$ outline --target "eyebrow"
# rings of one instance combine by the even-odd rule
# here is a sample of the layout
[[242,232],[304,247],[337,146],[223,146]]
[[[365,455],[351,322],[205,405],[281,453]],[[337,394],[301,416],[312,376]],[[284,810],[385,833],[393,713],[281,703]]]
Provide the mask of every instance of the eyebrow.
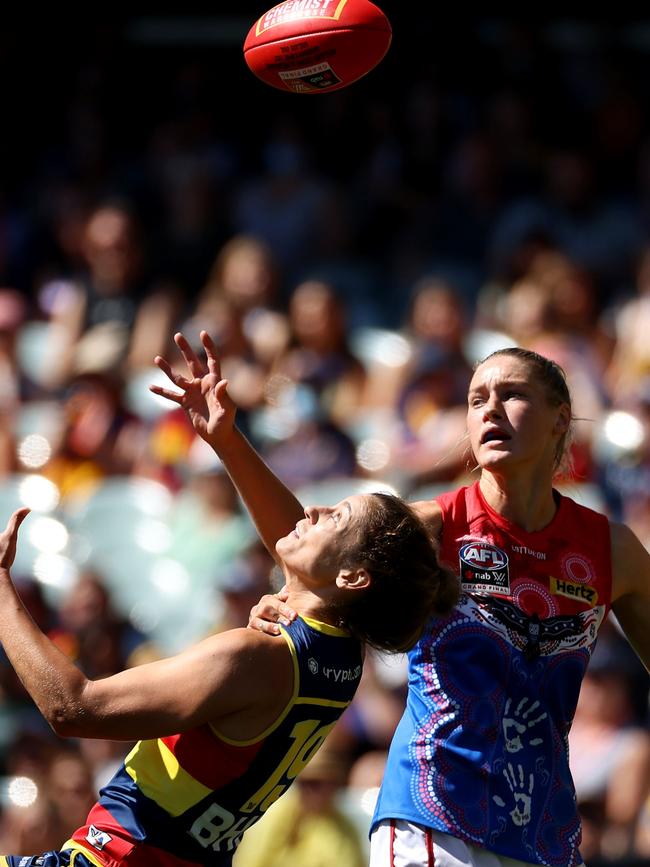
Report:
[[[512,387],[523,388],[530,387],[531,383],[525,380],[518,380],[505,378],[496,382],[498,387]],[[486,389],[489,386],[485,383],[480,384],[480,385],[472,387],[468,390],[468,395],[474,394]]]

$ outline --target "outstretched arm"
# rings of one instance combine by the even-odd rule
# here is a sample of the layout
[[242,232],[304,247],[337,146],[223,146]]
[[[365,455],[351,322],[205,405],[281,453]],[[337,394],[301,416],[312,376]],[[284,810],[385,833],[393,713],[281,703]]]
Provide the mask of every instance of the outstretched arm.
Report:
[[240,727],[256,727],[255,734],[279,712],[291,694],[293,679],[290,655],[285,644],[246,629],[234,630],[211,637],[177,656],[138,667],[95,681],[90,680],[40,631],[23,606],[13,586],[9,570],[14,561],[18,528],[29,511],[24,508],[14,513],[0,539],[0,640],[15,671],[54,731],[63,736],[134,740],[178,733],[202,724],[234,717]]
[[613,578],[613,609],[621,627],[646,668],[650,671],[650,555],[635,535],[627,526],[620,524],[611,524]]
[[200,336],[206,354],[207,364],[200,360],[184,336],[178,332],[174,339],[187,365],[189,376],[185,377],[174,373],[168,361],[158,355],[154,361],[181,393],[153,385],[150,390],[183,407],[195,430],[218,454],[245,504],[264,543],[272,555],[276,558],[275,543],[292,530],[304,514],[301,504],[280,480],[276,477],[235,425],[236,408],[227,391],[227,381],[222,378],[216,346],[204,330]]

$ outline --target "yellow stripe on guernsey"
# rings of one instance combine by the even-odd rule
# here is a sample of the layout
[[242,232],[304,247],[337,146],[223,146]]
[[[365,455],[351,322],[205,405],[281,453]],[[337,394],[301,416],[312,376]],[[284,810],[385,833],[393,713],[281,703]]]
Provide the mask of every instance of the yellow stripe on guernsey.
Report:
[[2,855],[0,855],[0,867],[9,867],[8,862],[6,857]]
[[[327,707],[347,707],[350,703],[324,699],[302,698],[298,697],[300,686],[300,678],[295,645],[290,635],[280,626],[281,633],[288,645],[292,658],[294,673],[294,687],[292,697],[278,718],[260,735],[248,740],[239,740],[231,739],[219,732],[216,726],[210,724],[211,730],[225,743],[236,746],[248,746],[257,743],[270,735],[282,722],[295,704],[312,704]],[[350,631],[301,615],[302,619],[313,629],[324,634],[336,637],[350,637]]]
[[328,635],[340,637],[350,637],[350,632],[344,628],[338,627],[319,621],[315,620],[304,615],[301,615],[301,619],[305,621],[308,625],[317,631]]
[[220,740],[227,744],[237,746],[250,746],[266,738],[281,724],[296,702],[300,687],[300,677],[297,656],[297,652],[293,641],[291,637],[281,625],[280,627],[281,635],[285,639],[291,654],[294,675],[293,680],[293,691],[290,699],[280,715],[270,726],[259,735],[251,739],[245,740],[236,740],[227,737],[218,730],[216,726],[210,723],[210,727]]
[[172,816],[178,816],[210,794],[212,790],[200,783],[184,770],[169,748],[160,740],[146,740],[138,743],[125,759],[125,769],[143,794],[152,800]]
[[75,854],[81,854],[97,867],[105,867],[105,865],[91,852],[74,840],[70,839],[61,847],[61,851],[72,851],[72,856],[70,862],[70,867],[73,867],[74,863]]

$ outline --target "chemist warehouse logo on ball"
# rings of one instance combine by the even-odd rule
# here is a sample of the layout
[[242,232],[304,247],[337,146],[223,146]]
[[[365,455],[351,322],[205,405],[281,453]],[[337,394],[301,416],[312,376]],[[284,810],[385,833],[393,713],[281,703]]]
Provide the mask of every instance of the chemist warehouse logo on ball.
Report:
[[256,30],[257,36],[272,27],[292,21],[305,19],[322,18],[338,21],[348,0],[284,0],[286,1],[274,7],[258,20]]
[[471,592],[483,592],[509,594],[510,587],[508,555],[500,549],[488,543],[480,541],[475,541],[464,545],[459,551],[461,584],[464,591]]

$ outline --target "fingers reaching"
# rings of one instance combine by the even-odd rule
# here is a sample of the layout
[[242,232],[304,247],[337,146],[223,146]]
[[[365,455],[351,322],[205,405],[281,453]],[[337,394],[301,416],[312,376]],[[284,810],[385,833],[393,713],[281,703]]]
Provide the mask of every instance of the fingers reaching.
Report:
[[13,564],[15,558],[18,533],[19,527],[31,510],[27,508],[20,508],[13,513],[8,522],[4,531],[0,535],[0,568],[9,570]]
[[153,393],[157,395],[165,398],[182,406],[183,404],[184,395],[153,384],[149,386],[149,390]]
[[217,353],[217,348],[209,334],[205,331],[201,331],[200,338],[206,354],[208,367],[210,373],[215,375],[221,380],[221,368]]
[[159,369],[165,374],[170,381],[180,388],[185,389],[190,385],[189,381],[179,374],[176,374],[167,360],[161,356],[156,356],[153,361]]
[[191,373],[193,378],[202,378],[205,374],[205,367],[199,359],[188,341],[182,333],[179,332],[174,335],[174,340],[180,351]]
[[[182,376],[175,374],[167,360],[160,356],[156,356],[154,362],[159,369],[166,375],[168,379],[178,387],[184,390],[188,387],[189,383]],[[181,405],[183,401],[184,394],[172,391],[166,388],[151,383],[149,390],[153,393]]]
[[31,510],[28,508],[24,507],[16,510],[10,518],[6,528],[10,535],[16,535],[20,526]]

